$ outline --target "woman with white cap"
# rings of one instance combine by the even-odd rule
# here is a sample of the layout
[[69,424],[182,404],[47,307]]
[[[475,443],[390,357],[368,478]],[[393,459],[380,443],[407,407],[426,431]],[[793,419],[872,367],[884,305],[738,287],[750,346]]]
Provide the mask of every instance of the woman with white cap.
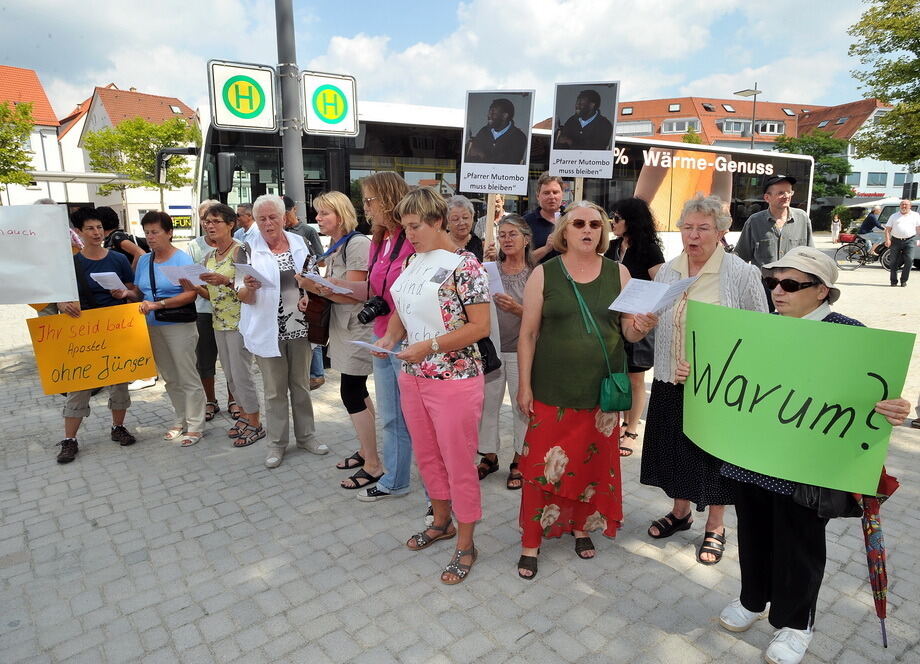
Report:
[[[796,483],[779,478],[767,476],[726,463],[721,474],[737,481],[736,504],[739,557],[741,572],[741,595],[722,610],[719,620],[722,627],[733,632],[745,631],[769,611],[769,622],[777,630],[765,653],[766,661],[776,664],[796,664],[801,661],[811,640],[818,595],[826,561],[825,529],[828,520],[815,509],[801,505],[793,499]],[[763,266],[763,284],[770,292],[778,315],[856,326],[864,324],[831,310],[831,305],[840,297],[840,290],[834,286],[839,271],[830,256],[810,246],[792,248],[780,259]],[[874,410],[894,425],[900,425],[909,414],[910,404],[905,399],[895,398],[877,402]],[[679,375],[686,377],[690,366],[683,362]]]

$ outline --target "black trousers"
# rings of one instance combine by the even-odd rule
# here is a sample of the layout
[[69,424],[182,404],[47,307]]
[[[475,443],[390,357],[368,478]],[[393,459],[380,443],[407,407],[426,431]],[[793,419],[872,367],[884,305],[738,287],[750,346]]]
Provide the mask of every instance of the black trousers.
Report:
[[890,248],[891,256],[890,280],[892,285],[896,285],[898,278],[898,267],[903,261],[903,265],[900,269],[900,283],[905,285],[908,280],[913,264],[914,244],[917,236],[912,236],[909,238],[897,238],[892,235]]
[[822,582],[826,559],[825,528],[828,520],[817,517],[817,512],[796,504],[791,497],[769,491],[752,484],[738,483],[736,503],[739,555],[742,587],[740,599],[743,606],[751,612],[761,612],[770,601],[769,622],[776,628],[788,627],[803,630],[810,628],[813,624],[819,590]]

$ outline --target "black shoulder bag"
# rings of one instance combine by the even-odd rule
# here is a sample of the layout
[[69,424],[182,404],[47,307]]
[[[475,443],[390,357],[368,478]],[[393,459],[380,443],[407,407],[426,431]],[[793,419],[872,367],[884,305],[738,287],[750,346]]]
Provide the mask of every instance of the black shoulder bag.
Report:
[[[483,373],[487,374],[498,369],[502,366],[502,362],[491,338],[487,335],[476,342],[482,359]],[[456,274],[454,275],[455,291],[462,308],[464,317],[468,323],[469,319],[463,300],[460,296],[456,281]]]
[[[197,312],[195,308],[194,301],[178,307],[159,309],[153,311],[155,320],[167,323],[182,323],[195,322],[197,319]],[[168,298],[167,297],[161,298],[157,296],[154,266],[154,255],[151,254],[149,264],[149,278],[154,301],[160,301]]]

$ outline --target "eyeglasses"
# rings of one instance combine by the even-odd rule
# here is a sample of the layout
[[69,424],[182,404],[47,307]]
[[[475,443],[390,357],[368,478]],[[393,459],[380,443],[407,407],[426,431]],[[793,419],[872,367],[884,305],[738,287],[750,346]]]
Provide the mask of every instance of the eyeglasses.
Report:
[[587,223],[593,230],[599,229],[603,227],[602,221],[598,220],[592,220],[588,221],[581,219],[575,219],[570,222],[573,227],[577,229],[583,229]]
[[773,291],[777,285],[781,286],[783,291],[790,293],[797,292],[802,289],[818,285],[821,283],[816,281],[812,282],[798,282],[792,279],[784,279],[780,280],[774,277],[763,277],[762,282],[768,290]]
[[201,224],[204,225],[212,225],[222,223],[224,223],[222,219],[207,219],[207,218],[201,220]]
[[517,238],[522,237],[522,234],[516,231],[509,232],[502,232],[498,233],[498,238],[503,240],[504,239],[508,239],[512,240]]
[[363,200],[364,204],[366,205],[375,200],[379,197],[364,197]]

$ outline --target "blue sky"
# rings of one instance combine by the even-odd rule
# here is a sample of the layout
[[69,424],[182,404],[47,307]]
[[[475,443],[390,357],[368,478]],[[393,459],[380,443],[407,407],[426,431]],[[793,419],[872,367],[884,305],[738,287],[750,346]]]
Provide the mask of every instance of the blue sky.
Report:
[[[551,115],[553,83],[620,79],[622,100],[692,95],[723,97],[758,82],[765,101],[836,104],[862,97],[849,71],[859,64],[847,56],[847,27],[858,19],[865,5],[858,0],[818,1],[782,0],[766,3],[732,0],[474,0],[463,2],[396,2],[388,0],[323,3],[294,0],[299,66],[357,76],[359,100],[400,102],[461,108],[466,89],[536,89],[536,120]],[[0,0],[0,63],[36,69],[59,116],[90,94],[93,86],[114,82],[119,88],[177,96],[193,107],[207,105],[206,61],[213,58],[274,64],[277,59],[274,34],[274,3],[269,0],[40,0]]]

